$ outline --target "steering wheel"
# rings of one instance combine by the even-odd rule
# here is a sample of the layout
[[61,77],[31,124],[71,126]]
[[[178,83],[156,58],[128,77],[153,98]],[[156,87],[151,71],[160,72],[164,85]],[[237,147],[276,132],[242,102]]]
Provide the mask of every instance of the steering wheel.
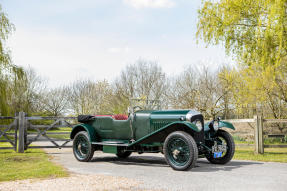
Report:
[[139,109],[137,110],[142,110],[143,108],[139,106],[134,106],[133,109],[134,111],[137,107]]

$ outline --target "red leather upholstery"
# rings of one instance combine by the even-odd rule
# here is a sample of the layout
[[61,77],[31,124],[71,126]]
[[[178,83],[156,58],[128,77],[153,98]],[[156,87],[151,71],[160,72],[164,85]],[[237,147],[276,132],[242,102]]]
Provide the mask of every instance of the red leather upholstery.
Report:
[[128,118],[128,116],[123,114],[115,114],[117,115],[113,115],[113,118],[116,120],[127,120]]
[[116,120],[127,120],[128,118],[128,116],[124,114],[117,114],[115,115],[95,115],[95,117],[99,116],[100,117],[107,117],[105,116],[111,117]]

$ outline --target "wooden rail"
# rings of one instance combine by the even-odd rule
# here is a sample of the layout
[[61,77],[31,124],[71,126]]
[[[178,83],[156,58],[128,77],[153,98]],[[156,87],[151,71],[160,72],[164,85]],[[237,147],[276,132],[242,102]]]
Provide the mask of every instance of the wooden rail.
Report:
[[[47,117],[37,116],[27,117],[24,112],[19,112],[18,116],[12,117],[0,116],[0,120],[10,120],[15,119],[12,123],[8,125],[0,125],[0,139],[2,136],[1,142],[8,142],[14,147],[0,147],[0,149],[12,149],[16,150],[18,145],[18,152],[23,153],[25,149],[32,148],[62,148],[71,147],[66,145],[71,141],[69,138],[61,138],[61,136],[69,135],[72,128],[74,124],[73,124],[67,120],[76,120],[76,117]],[[31,143],[36,142],[48,142],[52,142],[53,146],[48,145],[44,146],[39,146],[31,145]],[[65,129],[66,132],[58,132],[50,131],[56,128],[60,131],[62,127],[63,128],[67,128]],[[14,141],[9,137],[12,135],[14,136]],[[15,132],[11,133],[10,131],[15,128]],[[51,124],[43,124],[50,121],[51,120]],[[19,135],[17,138],[17,129]],[[68,127],[70,129],[67,131]]]
[[223,121],[227,121],[231,123],[254,123],[255,121],[255,119],[227,119],[229,120],[225,120]]
[[[254,116],[254,118],[252,119],[237,119],[225,120],[232,123],[255,123],[255,129],[254,134],[255,142],[254,147],[255,145],[255,153],[263,154],[264,152],[264,148],[287,148],[287,145],[264,145],[264,136],[263,131],[264,127],[264,123],[287,123],[287,119],[263,119],[263,117],[259,115],[260,116]],[[239,144],[239,146],[243,146],[243,145],[244,144]],[[247,146],[247,144],[244,145],[245,146]],[[248,146],[250,146],[249,144]]]
[[[68,135],[71,133],[69,132],[48,132],[54,128],[60,129],[63,128],[67,128],[67,127],[71,130],[74,124],[72,124],[66,120],[75,120],[78,118],[74,117],[46,117],[35,116],[31,117],[27,117],[25,118],[26,122],[26,127],[23,128],[26,129],[26,136],[25,149],[32,148],[62,148],[71,147],[66,145],[71,141],[70,139],[58,138],[53,138],[53,136],[58,135]],[[54,146],[31,146],[31,143],[36,142],[44,142],[42,141],[47,141],[51,142]],[[41,125],[36,125],[31,122],[36,120],[53,120],[52,124],[47,125],[39,124]],[[31,130],[35,130],[37,132],[31,132],[27,131],[27,128]],[[36,135],[30,139],[29,135]],[[59,143],[59,142],[63,142],[64,143]]]
[[[17,122],[18,118],[16,117],[12,117],[0,116],[0,119],[3,120],[13,120],[13,122],[7,125],[0,125],[0,139],[2,136],[2,140],[0,140],[0,142],[5,142],[10,143],[11,146],[9,147],[0,147],[0,149],[14,149],[16,152],[17,148]],[[11,131],[14,131],[12,134]],[[11,138],[12,137],[14,138]]]

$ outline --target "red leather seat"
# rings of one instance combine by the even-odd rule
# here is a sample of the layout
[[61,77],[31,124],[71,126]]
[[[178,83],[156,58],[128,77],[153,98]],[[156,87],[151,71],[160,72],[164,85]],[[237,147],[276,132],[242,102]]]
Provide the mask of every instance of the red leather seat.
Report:
[[128,116],[124,114],[118,114],[114,115],[95,115],[95,117],[99,116],[100,117],[108,117],[106,116],[111,117],[116,120],[127,120],[128,118]]
[[113,115],[113,118],[116,120],[127,120],[128,118],[128,116],[124,114],[115,114],[117,115]]

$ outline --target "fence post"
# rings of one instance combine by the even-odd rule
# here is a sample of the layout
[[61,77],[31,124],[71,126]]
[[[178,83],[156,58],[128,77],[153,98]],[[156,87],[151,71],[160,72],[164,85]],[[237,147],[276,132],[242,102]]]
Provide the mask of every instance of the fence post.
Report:
[[24,153],[25,143],[25,136],[24,138],[25,134],[25,113],[23,112],[19,112],[18,118],[18,122],[19,128],[18,126],[19,131],[19,135],[18,148],[18,153]]
[[264,154],[264,149],[263,132],[263,119],[262,115],[256,115],[255,117],[254,115],[254,120],[256,124],[255,127],[254,137],[255,139],[255,153],[258,154]]
[[18,122],[19,122],[17,117],[18,113],[15,113],[14,117],[15,116],[14,122],[13,120],[14,126],[14,133],[15,131],[14,136],[15,143],[14,147],[14,151],[17,152],[17,148],[18,142],[17,141],[18,137],[17,132],[18,134]]

